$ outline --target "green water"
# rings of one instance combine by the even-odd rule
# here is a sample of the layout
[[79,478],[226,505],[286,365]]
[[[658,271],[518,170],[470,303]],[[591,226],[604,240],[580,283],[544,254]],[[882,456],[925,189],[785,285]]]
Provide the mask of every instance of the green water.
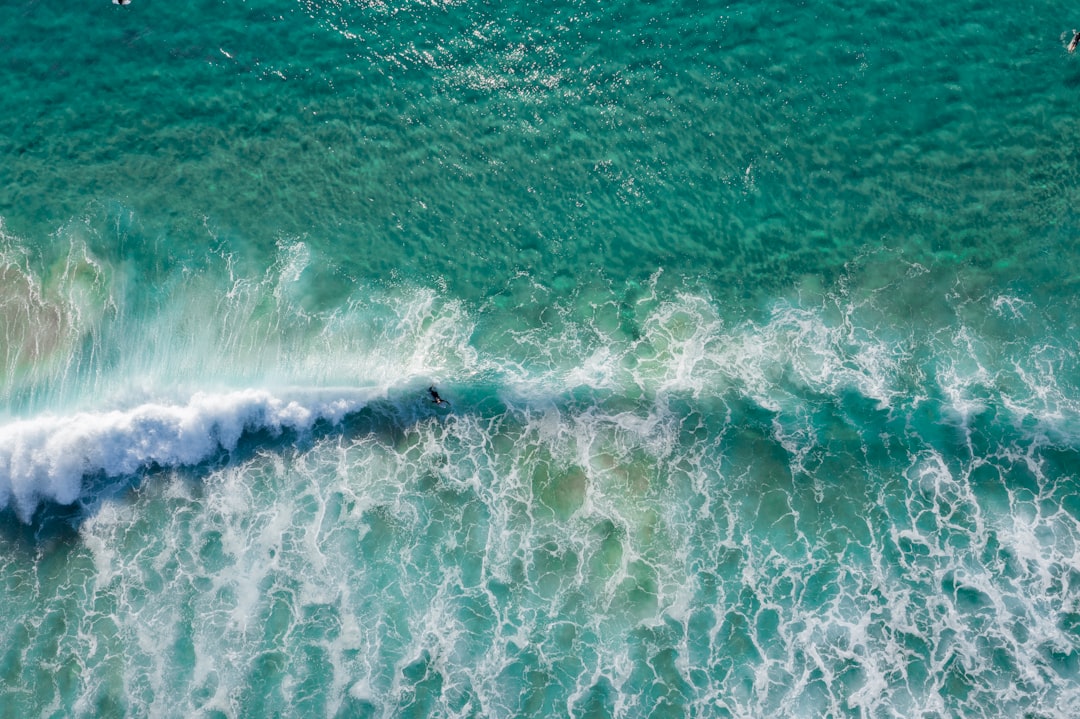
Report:
[[[1080,378],[1076,349],[1077,58],[1065,51],[1073,24],[1067,5],[683,3],[194,2],[181,6],[137,0],[128,5],[5,3],[0,43],[0,497],[0,716],[1073,717],[1080,709],[1077,575]],[[429,402],[431,385],[451,404]]]

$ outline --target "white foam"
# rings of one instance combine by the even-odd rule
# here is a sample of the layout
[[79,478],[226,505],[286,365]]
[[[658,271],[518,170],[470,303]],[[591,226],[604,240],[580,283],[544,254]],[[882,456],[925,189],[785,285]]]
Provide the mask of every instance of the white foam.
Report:
[[185,404],[146,403],[130,409],[105,412],[82,412],[69,415],[47,415],[15,421],[0,427],[0,506],[14,506],[21,519],[28,520],[42,500],[65,504],[75,503],[82,493],[84,477],[100,473],[110,477],[128,475],[151,466],[175,467],[195,465],[222,451],[233,451],[244,432],[268,431],[276,435],[284,431],[309,432],[317,421],[336,423],[364,406],[370,394],[356,389],[350,395],[331,399],[319,398],[282,399],[265,390],[250,389],[220,394],[197,393]]

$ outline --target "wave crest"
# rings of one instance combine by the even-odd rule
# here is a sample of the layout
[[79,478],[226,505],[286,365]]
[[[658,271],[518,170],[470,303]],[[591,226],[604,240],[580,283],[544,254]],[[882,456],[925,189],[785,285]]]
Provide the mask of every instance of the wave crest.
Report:
[[151,466],[194,466],[222,451],[233,452],[244,433],[264,431],[277,436],[285,431],[308,432],[319,422],[336,423],[365,406],[367,398],[357,391],[354,396],[331,399],[283,399],[263,390],[252,389],[221,394],[198,393],[185,405],[145,403],[132,409],[106,412],[85,412],[64,416],[45,415],[0,426],[0,507],[13,506],[20,518],[28,522],[42,500],[71,505],[80,498],[85,476],[101,473],[109,477],[129,475]]

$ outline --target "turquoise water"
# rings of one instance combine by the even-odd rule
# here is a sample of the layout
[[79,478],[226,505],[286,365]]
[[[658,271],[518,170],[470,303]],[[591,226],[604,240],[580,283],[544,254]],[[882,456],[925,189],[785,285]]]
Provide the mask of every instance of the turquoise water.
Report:
[[[973,3],[587,3],[355,2],[336,0],[108,4],[105,0],[75,8],[5,1],[0,21],[0,476],[0,716],[1073,717],[1080,713],[1080,391],[1077,230],[1080,59],[1064,51],[1076,19],[1064,3],[999,8]],[[434,384],[450,407],[428,401]]]

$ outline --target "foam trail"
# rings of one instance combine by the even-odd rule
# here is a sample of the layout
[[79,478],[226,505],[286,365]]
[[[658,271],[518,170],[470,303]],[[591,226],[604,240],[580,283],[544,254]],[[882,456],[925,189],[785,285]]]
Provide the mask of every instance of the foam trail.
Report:
[[357,389],[328,400],[311,393],[296,399],[280,398],[265,390],[249,389],[219,394],[197,393],[184,405],[146,403],[130,409],[105,412],[82,412],[65,416],[45,415],[0,426],[0,507],[13,506],[21,519],[28,522],[42,500],[70,505],[82,496],[84,476],[99,474],[111,477],[128,475],[151,466],[177,467],[195,465],[222,451],[231,452],[245,433],[264,431],[277,435],[284,431],[307,432],[319,421],[334,423],[363,408],[369,398]]

